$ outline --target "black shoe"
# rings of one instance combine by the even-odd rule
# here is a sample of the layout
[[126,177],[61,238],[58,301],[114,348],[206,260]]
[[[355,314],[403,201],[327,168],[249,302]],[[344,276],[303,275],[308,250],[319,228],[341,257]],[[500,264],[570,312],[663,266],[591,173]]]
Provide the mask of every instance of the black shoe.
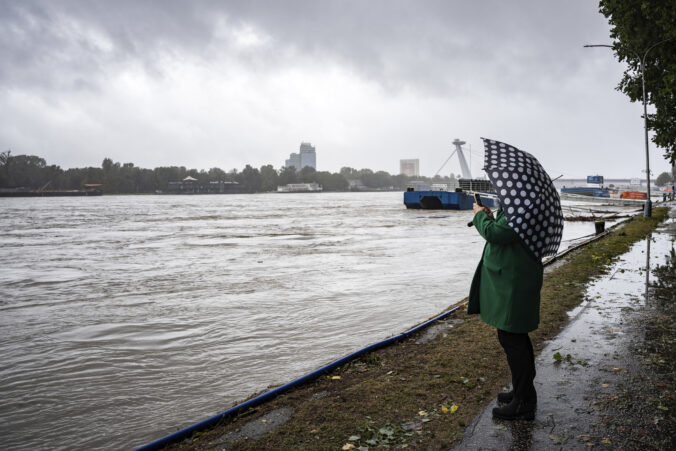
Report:
[[535,410],[536,402],[531,402],[527,403],[521,400],[514,398],[508,405],[501,407],[497,407],[492,410],[493,417],[505,420],[533,420],[535,417]]
[[498,394],[497,399],[498,403],[506,404],[510,403],[513,399],[514,395],[514,391],[512,390],[508,392],[502,392]]

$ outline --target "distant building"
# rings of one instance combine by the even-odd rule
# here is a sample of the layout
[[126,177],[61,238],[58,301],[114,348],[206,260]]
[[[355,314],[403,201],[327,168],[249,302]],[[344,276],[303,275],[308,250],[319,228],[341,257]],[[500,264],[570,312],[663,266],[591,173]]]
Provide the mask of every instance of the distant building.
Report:
[[301,167],[301,163],[300,154],[298,153],[291,153],[289,158],[285,162],[285,167],[295,167],[298,171]]
[[289,159],[285,160],[285,167],[289,167],[294,166],[298,172],[304,167],[309,166],[316,170],[316,148],[309,143],[301,142],[300,149],[299,153],[291,153]]
[[416,177],[420,176],[419,171],[419,159],[401,159],[400,162],[400,174],[407,175],[407,176]]

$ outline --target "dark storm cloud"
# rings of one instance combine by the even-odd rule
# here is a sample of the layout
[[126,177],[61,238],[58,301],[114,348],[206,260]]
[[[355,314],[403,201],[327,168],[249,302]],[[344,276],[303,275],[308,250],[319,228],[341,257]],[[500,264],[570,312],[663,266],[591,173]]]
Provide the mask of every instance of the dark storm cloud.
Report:
[[[158,60],[165,55],[210,60],[237,58],[242,64],[257,64],[261,70],[275,70],[300,59],[341,66],[388,89],[413,88],[434,94],[452,95],[473,86],[491,86],[496,89],[514,90],[546,88],[575,71],[581,44],[593,36],[582,36],[571,23],[575,17],[580,30],[594,30],[599,17],[579,11],[591,8],[583,1],[561,4],[553,2],[349,1],[249,1],[235,2],[213,1],[5,1],[0,2],[0,24],[7,34],[0,44],[0,83],[6,87],[74,89],[90,88],[104,84],[107,76],[129,64],[140,64],[153,76],[163,76]],[[233,54],[231,42],[218,31],[247,26],[269,38],[269,43],[259,55]]]

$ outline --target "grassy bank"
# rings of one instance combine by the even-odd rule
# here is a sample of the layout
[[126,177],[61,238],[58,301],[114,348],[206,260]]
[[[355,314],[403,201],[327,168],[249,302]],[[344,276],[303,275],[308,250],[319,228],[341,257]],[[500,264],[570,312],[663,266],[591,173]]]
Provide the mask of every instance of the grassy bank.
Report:
[[[509,381],[509,373],[502,350],[497,342],[495,329],[482,323],[478,317],[459,313],[435,327],[440,332],[433,337],[425,333],[356,360],[332,373],[276,399],[222,425],[175,446],[182,449],[226,448],[244,450],[311,449],[440,449],[450,447],[461,438],[464,428]],[[563,263],[547,272],[542,292],[541,321],[539,329],[531,335],[537,353],[545,340],[556,335],[567,321],[567,312],[584,300],[586,284],[593,278],[606,272],[609,263],[628,250],[633,243],[645,237],[667,214],[666,208],[654,209],[652,218],[637,217],[605,237],[567,255]],[[269,421],[265,415],[280,408],[292,408],[291,418],[282,425],[256,438],[235,434],[246,424],[265,424]]]

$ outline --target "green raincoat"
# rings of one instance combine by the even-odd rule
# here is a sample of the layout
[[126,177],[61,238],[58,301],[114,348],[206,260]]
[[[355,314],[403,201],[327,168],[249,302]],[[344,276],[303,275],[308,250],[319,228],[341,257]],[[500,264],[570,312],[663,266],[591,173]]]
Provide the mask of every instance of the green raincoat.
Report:
[[494,221],[483,211],[476,212],[473,222],[477,230],[486,241],[482,258],[477,268],[471,285],[467,313],[472,314],[480,313],[483,321],[501,330],[516,333],[526,333],[536,329],[539,323],[540,295],[543,279],[543,267],[541,261],[530,251],[517,234],[508,224],[502,210],[498,210]]

